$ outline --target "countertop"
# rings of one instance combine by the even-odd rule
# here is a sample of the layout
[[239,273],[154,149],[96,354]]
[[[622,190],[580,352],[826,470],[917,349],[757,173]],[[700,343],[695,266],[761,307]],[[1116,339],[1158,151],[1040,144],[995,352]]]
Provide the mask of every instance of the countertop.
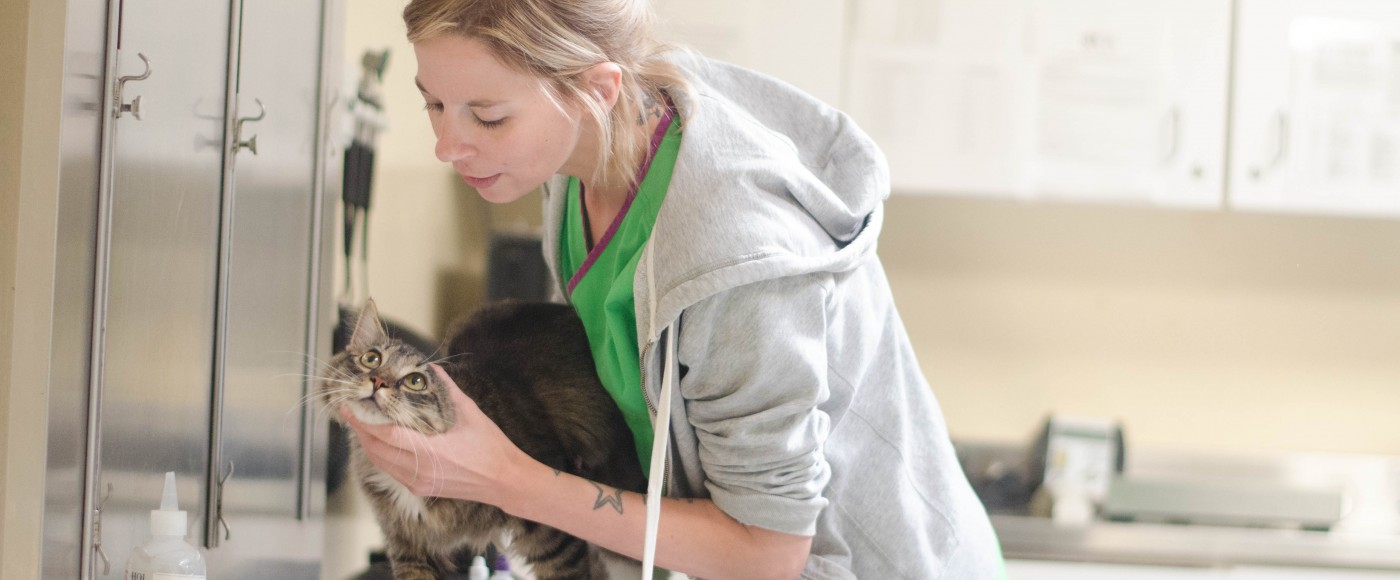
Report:
[[1030,445],[994,444],[961,441],[955,442],[966,472],[992,515],[1006,557],[1010,559],[1050,560],[1213,567],[1241,565],[1301,566],[1400,571],[1400,456],[1236,451],[1206,452],[1127,449],[1123,477],[1184,482],[1243,482],[1249,484],[1335,490],[1343,497],[1342,517],[1328,530],[1193,524],[1108,521],[1098,517],[1084,524],[1058,524],[1047,517],[1033,516],[1027,501],[1029,490],[1016,488],[1018,479],[1028,479],[1026,458]]

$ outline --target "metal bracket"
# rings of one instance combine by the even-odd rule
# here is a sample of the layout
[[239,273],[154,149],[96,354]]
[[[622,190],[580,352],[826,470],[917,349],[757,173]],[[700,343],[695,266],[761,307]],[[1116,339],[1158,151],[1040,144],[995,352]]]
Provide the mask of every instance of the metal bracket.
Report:
[[235,140],[234,151],[236,152],[240,149],[245,148],[249,149],[255,155],[258,153],[257,148],[257,135],[255,134],[247,140],[241,140],[242,131],[242,127],[245,122],[254,122],[262,120],[266,114],[266,110],[260,99],[255,98],[254,101],[260,110],[256,117],[243,117],[238,119],[235,124]]
[[141,107],[141,96],[135,97],[131,103],[122,103],[122,96],[125,84],[130,81],[142,81],[150,76],[152,69],[149,59],[142,53],[137,53],[138,57],[143,61],[145,69],[142,74],[134,76],[123,76],[119,77],[114,99],[114,117],[121,118],[123,112],[129,112],[138,120],[142,120]]
[[103,566],[102,576],[110,574],[110,561],[102,547],[102,512],[112,492],[112,483],[107,483],[105,493],[94,512],[94,518],[92,526],[93,544],[93,550],[101,561]]
[[231,530],[224,516],[223,507],[223,496],[225,484],[234,472],[234,463],[231,459],[228,464],[228,471],[219,478],[219,486],[217,491],[216,510],[215,516],[219,525],[224,529],[224,540],[229,540],[231,537]]

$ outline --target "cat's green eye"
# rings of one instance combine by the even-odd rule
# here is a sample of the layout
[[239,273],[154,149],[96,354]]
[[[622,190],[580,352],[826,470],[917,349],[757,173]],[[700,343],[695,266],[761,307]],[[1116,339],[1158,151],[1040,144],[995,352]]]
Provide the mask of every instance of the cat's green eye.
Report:
[[382,354],[376,350],[369,350],[360,356],[359,360],[360,364],[370,369],[377,368],[382,362]]
[[428,385],[426,377],[423,373],[415,372],[406,376],[400,381],[400,385],[412,391],[423,391],[427,390]]

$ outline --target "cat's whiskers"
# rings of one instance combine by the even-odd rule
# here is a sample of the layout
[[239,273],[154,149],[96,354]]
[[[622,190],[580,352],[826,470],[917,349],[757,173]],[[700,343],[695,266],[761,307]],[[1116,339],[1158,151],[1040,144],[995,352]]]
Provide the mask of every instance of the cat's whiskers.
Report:
[[416,432],[409,435],[407,439],[410,449],[413,454],[414,463],[413,478],[415,482],[420,474],[420,455],[415,437]]
[[[316,389],[299,398],[296,403],[289,408],[284,414],[284,422],[289,419],[292,413],[301,409],[309,405],[321,402],[320,399],[329,397],[345,389]],[[332,403],[328,399],[327,406]],[[322,409],[314,408],[318,412]],[[319,417],[314,418],[319,419]]]
[[[429,412],[436,412],[438,408],[433,406],[414,404],[413,408],[415,412],[412,416],[416,424],[413,428],[415,432],[415,436],[423,440],[426,446],[428,434],[438,434],[437,428],[428,420]],[[429,453],[428,457],[431,463],[432,471],[435,475],[433,492],[430,496],[437,497],[442,490],[442,478],[436,475],[441,472],[442,461],[438,454]]]
[[297,351],[289,351],[284,350],[280,351],[270,351],[268,352],[283,354],[294,354],[300,356],[304,362],[314,362],[314,368],[317,373],[327,371],[325,370],[344,373],[341,370],[333,366],[331,362],[323,360],[313,354]]
[[[359,379],[347,372],[334,366],[322,363],[324,375],[309,375],[298,373],[282,373],[274,376],[277,378],[296,377],[304,379],[310,379],[311,385],[306,394],[300,397],[297,401],[284,415],[284,421],[295,411],[323,396],[328,396],[343,390],[353,392],[353,388],[360,384]],[[327,389],[321,385],[325,383],[340,385],[346,386]]]
[[445,345],[440,343],[432,352],[427,354],[424,358],[431,362],[432,360],[437,354]]
[[355,377],[338,370],[334,371],[338,373],[342,373],[338,376],[318,375],[310,375],[302,373],[280,373],[272,376],[275,378],[280,379],[287,378],[296,378],[308,380],[313,384],[317,382],[327,382],[346,383],[353,382]]
[[[428,454],[431,468],[433,486],[424,502],[430,499],[439,497],[441,491],[443,491],[442,477],[439,476],[442,466],[441,459],[435,454]],[[414,430],[410,437],[410,441],[416,438],[422,441],[425,447],[429,444],[427,440],[427,435],[420,431]],[[415,461],[418,457],[416,444],[415,447]]]
[[362,383],[364,381],[355,377],[337,378],[324,377],[320,379],[322,382],[327,383],[356,386]]
[[326,382],[346,385],[329,388],[322,388],[316,389],[300,398],[297,405],[298,407],[314,401],[319,398],[324,397],[328,398],[342,395],[351,396],[356,396],[359,392],[360,382],[334,380]]
[[474,355],[470,351],[433,359],[431,357],[424,363],[425,365],[432,364],[436,364],[440,365],[443,363],[459,357],[464,357]]
[[353,401],[356,398],[352,396],[346,396],[331,400],[327,404],[316,409],[316,415],[315,419],[318,421],[325,420],[329,420],[332,412],[345,404]]
[[357,378],[357,375],[335,366],[327,366],[324,372],[330,376],[320,376],[319,378],[329,379],[334,378],[344,380],[353,380]]
[[361,398],[357,389],[347,388],[338,388],[336,389],[329,389],[303,397],[302,402],[288,411],[287,415],[306,404],[320,402],[315,399],[325,397],[325,405],[316,405],[314,420],[319,421],[328,417],[332,411],[347,403],[352,403]]

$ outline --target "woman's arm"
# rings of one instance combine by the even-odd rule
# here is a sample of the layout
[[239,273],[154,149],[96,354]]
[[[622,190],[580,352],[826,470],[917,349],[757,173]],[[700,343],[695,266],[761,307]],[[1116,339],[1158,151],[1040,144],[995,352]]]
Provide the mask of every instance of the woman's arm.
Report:
[[[480,409],[454,386],[450,390],[457,416],[453,429],[438,436],[427,436],[393,425],[366,425],[346,413],[342,414],[354,429],[370,460],[418,496],[448,497],[492,504],[515,516],[546,524],[621,554],[641,559],[645,526],[645,496],[611,488],[567,473],[560,473],[534,460],[514,445]],[[707,500],[667,499],[663,499],[656,558],[658,566],[703,578],[795,578],[804,567],[812,539],[741,524]],[[451,381],[438,367],[434,367],[441,380]]]
[[[708,579],[735,578],[796,578],[806,563],[812,539],[744,525],[723,512],[710,501],[663,498],[657,544],[656,562],[661,567]],[[497,505],[511,514],[547,524],[619,553],[641,560],[645,526],[645,496],[618,490],[566,473],[556,473],[552,469],[532,460],[521,465],[500,489],[505,492]]]

